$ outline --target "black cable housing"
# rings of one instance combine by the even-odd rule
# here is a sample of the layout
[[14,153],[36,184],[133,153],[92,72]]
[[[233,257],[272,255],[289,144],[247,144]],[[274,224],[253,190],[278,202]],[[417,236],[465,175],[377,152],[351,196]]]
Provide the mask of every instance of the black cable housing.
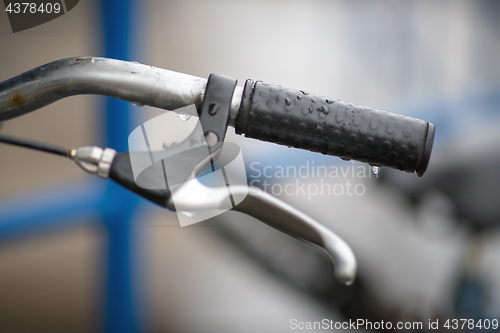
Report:
[[57,155],[66,157],[70,157],[70,150],[56,145],[41,142],[29,139],[21,138],[9,135],[4,134],[0,134],[0,143],[4,143],[13,145],[45,152]]

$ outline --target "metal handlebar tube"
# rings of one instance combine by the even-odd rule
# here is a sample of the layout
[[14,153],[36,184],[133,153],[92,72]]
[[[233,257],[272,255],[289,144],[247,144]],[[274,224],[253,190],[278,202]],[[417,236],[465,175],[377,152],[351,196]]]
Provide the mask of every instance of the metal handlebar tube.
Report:
[[[73,57],[52,62],[29,71],[4,82],[0,83],[0,121],[20,116],[38,109],[65,97],[83,94],[91,94],[102,95],[128,101],[137,105],[146,105],[167,110],[174,110],[194,104],[200,107],[208,80],[202,78],[137,63],[96,57]],[[231,108],[234,120],[238,111],[242,92],[242,88],[238,86]],[[196,117],[198,114],[189,114]]]

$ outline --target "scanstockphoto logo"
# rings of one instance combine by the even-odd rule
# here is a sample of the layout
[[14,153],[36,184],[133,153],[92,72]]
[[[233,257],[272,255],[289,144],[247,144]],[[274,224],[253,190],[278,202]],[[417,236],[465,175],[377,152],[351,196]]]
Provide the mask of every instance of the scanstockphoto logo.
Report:
[[21,1],[4,0],[5,10],[7,14],[13,33],[23,31],[43,24],[53,20],[63,15],[73,9],[78,4],[79,0],[61,0],[57,1],[51,0],[32,0],[27,2]]
[[[128,137],[131,166],[135,182],[141,188],[152,190],[165,190],[170,191],[181,227],[200,222],[221,214],[233,208],[241,202],[246,196],[247,191],[232,196],[231,187],[236,186],[247,189],[247,180],[244,162],[240,148],[235,143],[225,142],[216,162],[212,160],[210,146],[205,139],[204,132],[198,118],[196,118],[196,125],[192,133],[184,141],[177,143],[163,143],[163,149],[152,149],[153,141],[161,140],[166,129],[172,128],[172,119],[169,112],[152,119],[135,128]],[[195,206],[201,200],[212,202],[211,194],[215,194],[215,191],[224,193],[227,199],[215,208],[193,211],[190,202]],[[184,196],[180,200],[178,194],[181,187],[189,187],[197,182],[195,189],[200,190],[200,185],[204,188],[207,195],[200,198],[200,193],[190,193],[187,205]],[[179,114],[196,114],[196,106],[193,105],[174,111]],[[195,178],[192,177],[193,172],[201,163],[207,168]]]
[[370,171],[372,171],[370,166],[366,164],[360,164],[353,161],[339,165],[316,165],[314,160],[307,160],[297,165],[266,164],[261,162],[252,162],[249,166],[249,185],[258,187],[275,196],[299,196],[304,197],[308,200],[318,196],[353,196],[357,197],[362,196],[366,193],[365,180],[370,178],[378,176]]

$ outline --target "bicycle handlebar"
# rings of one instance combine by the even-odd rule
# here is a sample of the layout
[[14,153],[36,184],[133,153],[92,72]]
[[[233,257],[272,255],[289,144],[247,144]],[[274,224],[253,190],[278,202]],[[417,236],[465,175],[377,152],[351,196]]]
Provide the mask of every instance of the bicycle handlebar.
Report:
[[[356,160],[379,166],[385,166],[416,173],[420,176],[425,172],[430,158],[435,128],[433,124],[412,118],[314,95],[298,90],[287,89],[280,86],[267,84],[257,81],[247,80],[244,88],[236,87],[231,102],[228,124],[236,128],[236,133],[252,138]],[[193,104],[200,110],[207,83],[205,79],[137,63],[94,57],[78,57],[60,60],[41,66],[0,84],[0,121],[16,117],[35,110],[65,97],[80,94],[99,94],[124,100],[137,104],[173,110]]]
[[[193,112],[183,107],[194,104],[197,108],[196,116],[200,115],[200,123],[190,136],[176,146],[160,152],[162,169],[155,168],[151,173],[145,173],[146,180],[152,179],[157,184],[163,184],[160,190],[139,184],[131,165],[132,161],[127,153],[116,154],[112,148],[86,147],[67,151],[59,147],[11,137],[0,137],[0,141],[54,153],[72,158],[86,171],[104,178],[109,177],[130,190],[169,209],[181,208],[187,211],[201,211],[222,208],[222,204],[231,202],[233,208],[253,216],[270,225],[291,235],[323,247],[330,253],[335,263],[335,275],[343,283],[352,283],[356,273],[356,260],[350,247],[333,233],[306,215],[257,189],[244,186],[231,186],[212,188],[206,186],[194,178],[198,171],[219,157],[228,124],[234,126],[237,133],[248,137],[356,160],[379,166],[386,166],[423,175],[430,158],[435,129],[433,124],[416,119],[313,95],[299,90],[294,90],[250,80],[246,81],[244,88],[235,87],[237,80],[219,75],[212,75],[208,80],[136,63],[102,58],[79,57],[59,60],[34,69],[0,84],[0,121],[20,116],[68,96],[80,94],[99,94],[124,100],[137,104],[146,105],[179,112]],[[164,162],[177,171],[180,183],[167,181]],[[249,194],[244,200],[235,206],[234,195]],[[148,150],[145,162],[151,166],[153,161],[152,153]],[[185,156],[180,153],[185,151],[192,152]],[[179,185],[172,192],[171,185]]]

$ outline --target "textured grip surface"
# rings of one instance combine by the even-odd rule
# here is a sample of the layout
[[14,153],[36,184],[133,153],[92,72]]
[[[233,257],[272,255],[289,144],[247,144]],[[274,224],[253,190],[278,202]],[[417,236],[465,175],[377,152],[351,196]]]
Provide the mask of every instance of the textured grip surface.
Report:
[[420,176],[425,172],[430,158],[435,128],[433,124],[417,119],[323,97],[258,81],[246,80],[241,105],[236,122],[236,133],[243,134],[247,137],[336,156],[346,159],[352,159],[378,166],[385,166],[409,172],[416,172]]

